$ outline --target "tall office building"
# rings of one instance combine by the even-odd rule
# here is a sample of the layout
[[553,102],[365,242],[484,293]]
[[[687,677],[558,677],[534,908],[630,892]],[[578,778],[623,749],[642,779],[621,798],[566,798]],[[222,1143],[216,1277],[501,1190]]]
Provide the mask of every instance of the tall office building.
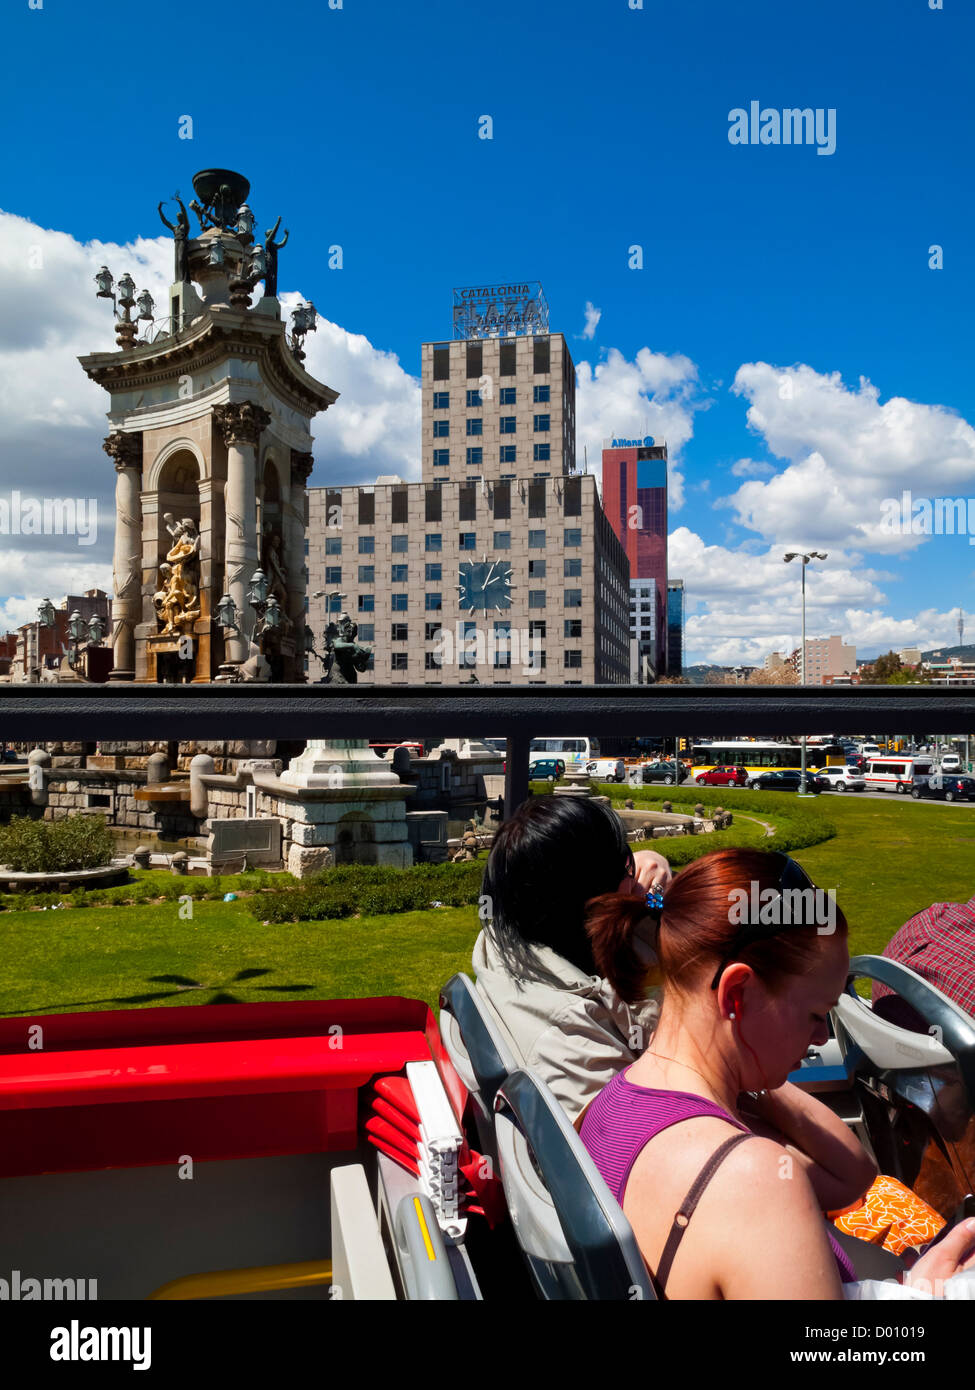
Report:
[[396,684],[533,683],[625,683],[629,682],[628,560],[601,506],[594,477],[575,473],[575,370],[564,338],[548,332],[548,310],[539,284],[519,284],[455,290],[453,340],[422,345],[422,482],[380,477],[374,486],[309,491],[309,592],[324,594],[309,601],[309,623],[317,635],[331,613],[346,608],[359,623],[359,638],[374,647],[374,662],[359,681]]
[[667,673],[674,678],[682,675],[685,605],[684,582],[681,578],[667,581]]
[[[667,665],[667,445],[648,436],[639,439],[617,438],[607,441],[602,453],[602,485],[603,507],[629,559],[631,581],[653,580],[653,665],[656,675],[663,674]],[[631,638],[638,634],[631,627]]]

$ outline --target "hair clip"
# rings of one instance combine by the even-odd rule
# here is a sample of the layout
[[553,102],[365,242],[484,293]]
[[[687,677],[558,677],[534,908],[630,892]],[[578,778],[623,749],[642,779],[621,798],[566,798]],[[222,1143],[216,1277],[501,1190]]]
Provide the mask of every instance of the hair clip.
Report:
[[653,889],[646,894],[646,905],[648,909],[659,913],[663,909],[664,903],[663,892]]

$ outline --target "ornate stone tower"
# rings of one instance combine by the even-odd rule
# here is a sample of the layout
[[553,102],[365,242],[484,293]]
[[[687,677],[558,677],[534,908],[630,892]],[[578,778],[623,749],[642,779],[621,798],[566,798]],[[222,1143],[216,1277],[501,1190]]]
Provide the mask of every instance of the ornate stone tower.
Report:
[[[312,465],[310,421],[339,394],[303,370],[302,337],[316,322],[313,305],[295,311],[292,334],[287,334],[277,297],[277,259],[289,233],[276,240],[280,217],[261,245],[254,242],[248,180],[228,170],[207,170],[193,177],[199,236],[190,238],[188,213],[180,200],[176,224],[159,214],[174,233],[175,269],[166,318],[154,322],[149,295],[136,298],[128,275],[115,288],[107,268],[98,275],[99,294],[116,302],[118,350],[79,358],[86,373],[111,393],[111,432],[104,443],[117,471],[113,626],[114,663],[111,679],[147,681],[304,680],[306,484]],[[129,310],[135,303],[150,326],[141,340]],[[261,280],[265,291],[251,308],[252,294]]]

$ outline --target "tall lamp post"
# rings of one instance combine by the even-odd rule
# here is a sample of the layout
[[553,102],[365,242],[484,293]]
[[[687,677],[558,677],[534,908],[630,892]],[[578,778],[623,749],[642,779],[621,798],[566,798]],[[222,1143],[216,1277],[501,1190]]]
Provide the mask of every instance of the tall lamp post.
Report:
[[[800,662],[801,666],[800,684],[804,686],[806,682],[806,632],[805,611],[806,567],[812,559],[826,560],[827,552],[808,552],[810,553],[789,552],[784,555],[784,562],[788,563],[797,558],[801,560],[801,617],[802,629]],[[804,732],[801,737],[801,770],[799,796],[809,795],[807,788],[807,737]]]

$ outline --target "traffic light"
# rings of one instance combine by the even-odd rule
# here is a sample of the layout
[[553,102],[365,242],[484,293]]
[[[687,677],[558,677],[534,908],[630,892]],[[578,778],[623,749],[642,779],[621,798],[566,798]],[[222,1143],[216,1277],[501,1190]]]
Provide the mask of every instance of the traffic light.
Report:
[[686,752],[688,748],[688,739],[679,739],[679,752]]

